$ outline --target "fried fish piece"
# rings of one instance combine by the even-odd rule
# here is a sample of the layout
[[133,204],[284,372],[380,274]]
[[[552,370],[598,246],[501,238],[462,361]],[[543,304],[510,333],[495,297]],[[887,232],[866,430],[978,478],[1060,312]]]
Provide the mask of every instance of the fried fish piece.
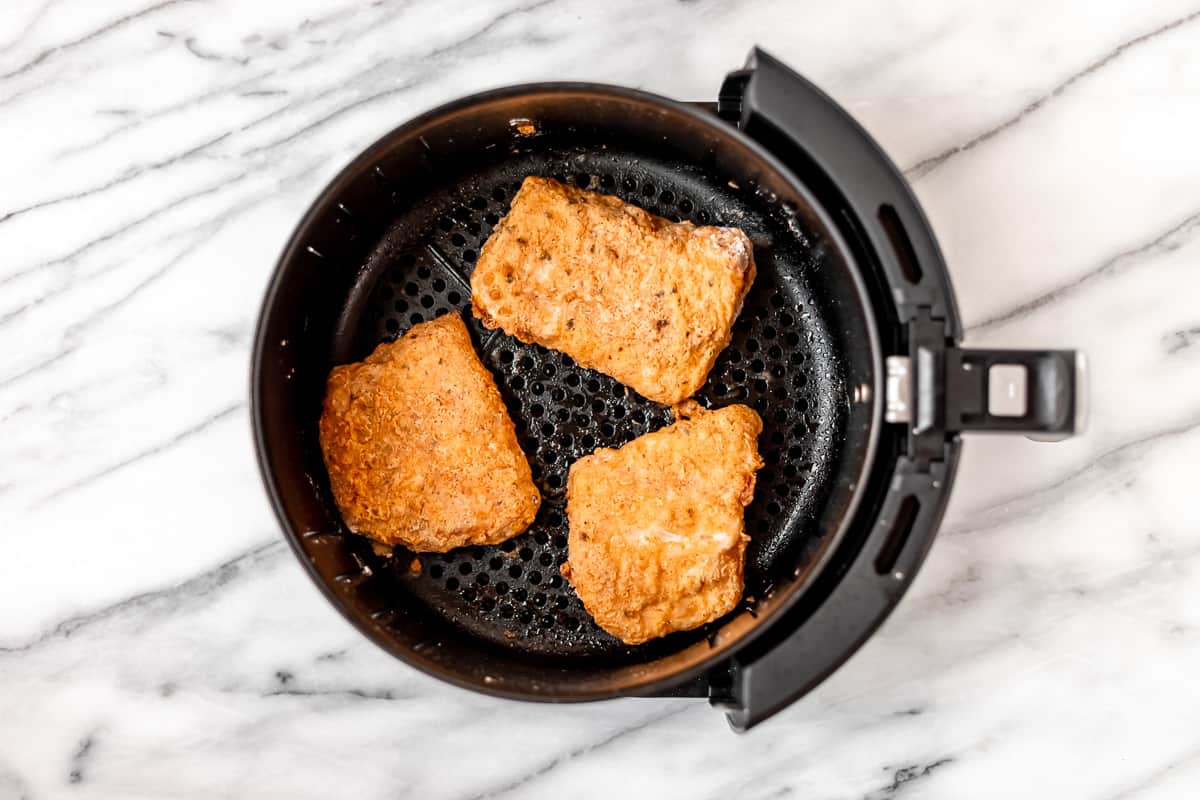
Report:
[[756,446],[763,422],[753,410],[740,404],[709,412],[693,402],[677,408],[678,422],[640,437],[617,449],[602,448],[572,464],[568,481],[568,560],[561,570],[599,626],[628,644],[637,644],[672,632],[693,629],[732,611],[743,594],[745,549],[744,509],[753,499],[756,472],[763,464]]
[[402,544],[416,551],[444,552],[468,544],[495,544],[523,532],[533,520],[541,500],[503,401],[492,377],[476,357],[466,326],[458,313],[449,313],[429,322],[418,324],[397,341],[381,344],[362,362],[335,367],[329,376],[319,428],[321,444],[335,499],[349,529],[388,545]]
[[689,222],[674,223],[612,197],[564,185],[549,178],[526,177],[508,212],[485,244],[471,279],[473,312],[489,328],[501,328],[515,338],[564,352],[581,365],[605,373],[657,403],[676,404],[700,389],[720,352],[728,345],[732,326],[755,276],[752,242],[739,228],[698,227]]

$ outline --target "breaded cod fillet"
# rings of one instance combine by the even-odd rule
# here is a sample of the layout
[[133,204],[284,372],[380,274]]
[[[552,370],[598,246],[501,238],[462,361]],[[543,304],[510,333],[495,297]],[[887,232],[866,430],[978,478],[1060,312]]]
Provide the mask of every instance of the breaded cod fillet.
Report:
[[379,345],[363,362],[334,367],[328,379],[320,425],[320,440],[335,499],[349,529],[388,545],[402,544],[416,551],[444,552],[463,545],[499,543],[524,531],[534,518],[541,499],[494,379],[477,358],[463,320],[456,312],[416,325],[399,340]]
[[638,438],[618,449],[600,449],[572,464],[568,481],[569,554],[562,570],[599,626],[628,644],[637,644],[672,632],[692,629],[725,615],[736,606],[744,591],[744,509],[753,498],[756,472],[762,465],[756,443],[763,423],[752,409],[738,404],[712,412],[690,402],[677,410],[677,423]]
[[485,244],[471,279],[473,311],[488,328],[500,328],[514,337],[566,353],[583,366],[603,372],[654,401],[671,405],[691,397],[703,384],[718,355],[729,344],[731,328],[755,276],[752,244],[742,230],[671,222],[613,197],[566,186],[546,177],[526,177],[509,210]]

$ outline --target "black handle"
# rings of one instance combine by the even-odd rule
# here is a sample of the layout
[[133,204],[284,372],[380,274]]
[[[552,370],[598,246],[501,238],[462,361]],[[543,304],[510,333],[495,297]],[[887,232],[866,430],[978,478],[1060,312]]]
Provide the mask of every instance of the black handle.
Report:
[[1081,388],[1077,382],[1077,354],[1072,351],[994,350],[948,348],[945,352],[945,424],[948,431],[1026,432],[1049,437],[1064,437],[1075,433],[1077,397]]
[[967,431],[1020,432],[1041,440],[1059,440],[1082,430],[1086,388],[1083,355],[1071,350],[1012,350],[959,348],[945,338],[942,323],[923,314],[909,324],[909,356],[888,359],[888,421],[909,423],[909,454],[922,463],[940,458],[947,436]]

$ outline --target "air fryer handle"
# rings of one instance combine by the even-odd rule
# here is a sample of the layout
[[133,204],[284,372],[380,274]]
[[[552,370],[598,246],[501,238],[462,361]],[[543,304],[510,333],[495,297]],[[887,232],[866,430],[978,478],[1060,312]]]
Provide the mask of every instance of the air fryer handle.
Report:
[[923,315],[908,325],[908,355],[887,357],[885,421],[909,425],[909,454],[922,462],[940,457],[947,435],[975,431],[1024,433],[1037,440],[1057,441],[1082,432],[1086,422],[1086,359],[1082,352],[1063,350],[1014,350],[961,348],[946,338],[941,322]]
[[1057,440],[1075,434],[1082,425],[1081,415],[1083,386],[1083,355],[1074,351],[1058,350],[1003,350],[947,348],[945,352],[945,397],[943,405],[945,430],[957,431],[1023,432],[1040,439]]

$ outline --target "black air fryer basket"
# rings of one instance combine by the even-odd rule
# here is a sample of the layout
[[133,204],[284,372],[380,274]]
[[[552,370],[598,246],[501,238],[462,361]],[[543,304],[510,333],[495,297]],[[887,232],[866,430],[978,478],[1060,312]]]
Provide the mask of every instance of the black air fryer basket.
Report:
[[[457,685],[504,697],[554,702],[652,694],[709,697],[739,730],[761,721],[813,687],[853,653],[900,599],[931,545],[955,475],[961,430],[1015,431],[1058,438],[1075,432],[1076,355],[1071,352],[965,350],[949,277],[928,224],[900,173],[862,129],[822,92],[758,49],[744,69],[728,75],[716,104],[684,104],[633,90],[590,84],[535,84],[488,92],[433,110],[388,134],[348,166],[321,195],[297,228],[270,283],[257,333],[252,376],[253,421],[265,483],[293,549],[332,603],[369,638],[405,662]],[[482,328],[470,315],[469,278],[481,247],[526,175],[543,175],[618,197],[671,219],[740,227],[753,239],[758,273],[732,337],[697,399],[710,407],[746,402],[764,418],[760,449],[765,462],[748,515],[747,595],[735,612],[698,630],[628,647],[595,626],[558,570],[566,558],[565,486],[569,464],[600,446],[618,446],[670,422],[670,412],[565,356]],[[331,496],[316,434],[325,379],[332,366],[359,359],[413,325],[455,309],[464,313],[483,362],[497,378],[544,501],[529,531],[499,546],[467,547],[442,555],[379,557],[366,540],[347,532]]]

